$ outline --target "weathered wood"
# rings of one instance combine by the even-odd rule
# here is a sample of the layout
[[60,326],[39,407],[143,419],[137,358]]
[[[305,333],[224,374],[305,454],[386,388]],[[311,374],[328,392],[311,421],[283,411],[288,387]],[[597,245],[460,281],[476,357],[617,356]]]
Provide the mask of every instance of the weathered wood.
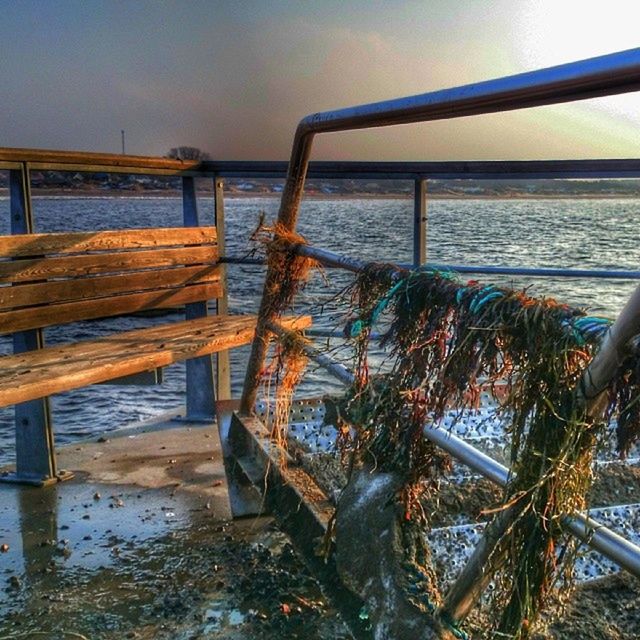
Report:
[[20,170],[22,165],[18,162],[12,162],[0,161],[0,170],[4,170],[2,171],[9,170]]
[[0,236],[0,257],[11,258],[41,256],[45,254],[70,254],[94,251],[124,250],[167,247],[181,245],[215,244],[217,236],[215,227],[176,228],[157,228],[65,233],[28,234],[9,236]]
[[[146,329],[123,332],[96,340],[45,348],[36,352],[0,357],[0,406],[5,406],[139,372],[249,343],[255,334],[256,316],[214,316],[179,322]],[[296,318],[281,319],[282,325],[301,330],[311,325],[311,319],[307,316]]]
[[[72,279],[47,282],[22,284],[10,287],[0,287],[0,310],[13,309],[37,305],[106,298],[113,296],[162,289],[169,289],[201,283],[219,281],[219,267],[210,265],[195,266],[143,271],[135,273]],[[0,312],[0,326],[4,324],[4,314]],[[74,319],[71,313],[66,322],[73,321]],[[11,312],[4,312],[8,314],[10,323]]]
[[0,160],[11,162],[27,162],[34,163],[34,168],[42,163],[53,164],[58,167],[62,165],[84,165],[84,170],[89,171],[86,166],[99,165],[103,167],[110,167],[114,170],[123,168],[131,168],[160,169],[170,171],[179,171],[189,169],[197,170],[201,166],[201,162],[196,160],[180,160],[168,158],[86,152],[15,148],[0,148]]
[[192,285],[180,288],[166,289],[143,293],[118,296],[95,300],[74,302],[27,308],[9,312],[4,315],[0,329],[0,333],[10,333],[32,328],[49,326],[74,321],[129,314],[150,309],[176,307],[192,302],[217,298],[221,292],[220,283],[209,283]]
[[145,269],[202,264],[215,264],[218,258],[218,249],[215,244],[203,246],[180,247],[134,251],[122,251],[107,253],[94,253],[66,256],[57,256],[42,258],[28,258],[12,261],[0,261],[0,284],[24,282],[54,278],[67,278],[89,276]]

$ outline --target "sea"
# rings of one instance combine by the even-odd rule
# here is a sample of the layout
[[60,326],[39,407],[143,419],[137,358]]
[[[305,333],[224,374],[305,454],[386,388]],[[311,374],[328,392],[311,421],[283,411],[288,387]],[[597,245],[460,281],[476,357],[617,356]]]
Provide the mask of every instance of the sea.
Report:
[[[626,270],[638,270],[638,226],[640,203],[634,199],[437,199],[428,201],[427,259],[435,264]],[[303,202],[298,229],[310,243],[347,255],[373,261],[411,262],[413,206],[411,199],[375,198],[309,198]],[[150,386],[98,385],[56,395],[51,402],[56,444],[73,443],[167,413],[185,403],[183,362],[164,369],[162,384]],[[182,223],[182,199],[169,197],[42,197],[33,198],[35,226],[37,232],[178,226]],[[595,279],[476,276],[460,276],[526,290],[532,295],[547,296],[588,310],[594,314],[615,317],[637,284],[632,281]],[[348,287],[354,276],[331,268],[312,277],[296,303],[295,312],[313,313],[315,327],[341,331],[348,318]],[[226,255],[237,257],[260,256],[260,248],[249,239],[262,216],[271,221],[277,214],[280,199],[267,197],[235,197],[225,199]],[[49,345],[98,337],[116,331],[132,329],[168,321],[164,318],[124,318],[74,323],[45,330],[45,341]],[[253,265],[229,265],[228,270],[230,312],[248,313],[257,311],[264,278],[264,267]],[[13,408],[0,410],[0,465],[14,462]],[[300,395],[313,396],[340,388],[324,372],[313,367],[298,391]],[[249,347],[232,351],[232,386],[235,395],[240,393]],[[323,339],[318,345],[348,365],[350,351],[340,341]],[[199,199],[201,224],[213,224],[214,199],[204,196]],[[0,235],[9,233],[9,198],[0,198]],[[0,336],[0,355],[11,352],[11,340]]]

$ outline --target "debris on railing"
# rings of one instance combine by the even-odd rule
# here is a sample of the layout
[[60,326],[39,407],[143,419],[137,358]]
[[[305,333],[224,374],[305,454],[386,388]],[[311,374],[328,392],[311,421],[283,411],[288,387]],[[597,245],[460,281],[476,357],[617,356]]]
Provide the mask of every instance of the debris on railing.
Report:
[[[611,329],[611,322],[547,298],[535,299],[526,292],[461,281],[454,274],[435,270],[407,271],[392,265],[372,264],[361,270],[351,291],[355,313],[344,330],[355,347],[355,383],[338,402],[341,418],[346,420],[354,437],[341,440],[351,459],[352,476],[338,504],[336,526],[337,565],[344,582],[368,603],[371,625],[397,638],[426,623],[434,636],[464,638],[466,634],[456,625],[469,612],[451,611],[439,591],[438,582],[423,534],[429,527],[424,502],[436,500],[439,480],[450,468],[449,456],[422,436],[425,423],[437,423],[450,406],[466,409],[476,406],[482,390],[500,388],[500,411],[510,419],[512,474],[501,504],[490,506],[500,525],[487,528],[496,538],[489,543],[481,589],[493,577],[495,586],[489,602],[496,633],[518,638],[529,638],[539,613],[560,580],[569,585],[576,542],[566,533],[565,517],[586,507],[586,493],[592,481],[591,464],[595,450],[612,421],[618,420],[619,451],[624,454],[640,434],[640,387],[639,348],[634,342],[623,355],[616,351],[615,368],[603,377],[591,376],[590,363]],[[371,374],[367,356],[369,337],[374,324],[390,353],[390,372]],[[395,600],[391,610],[383,598]]]
[[[497,623],[495,631],[516,638],[525,638],[559,577],[570,575],[573,545],[565,534],[562,518],[586,507],[585,494],[592,480],[591,466],[594,450],[614,416],[619,416],[619,448],[623,454],[640,434],[636,399],[640,396],[637,349],[623,360],[608,386],[605,413],[590,413],[583,397],[583,376],[611,323],[606,319],[594,318],[551,299],[535,299],[525,293],[472,282],[463,284],[451,273],[398,271],[396,266],[373,265],[359,275],[353,292],[358,314],[348,325],[347,333],[355,337],[357,382],[346,399],[346,414],[357,436],[353,450],[356,469],[375,469],[377,474],[394,474],[403,481],[393,491],[404,521],[425,521],[421,502],[434,494],[438,479],[447,469],[446,456],[421,436],[426,422],[438,422],[447,407],[473,407],[482,389],[505,384],[500,404],[511,420],[511,454],[513,478],[506,490],[503,503],[494,507],[502,519],[508,511],[509,526],[504,528],[485,570],[491,575],[498,571],[492,605]],[[370,376],[367,363],[368,334],[384,308],[390,323],[382,342],[391,351],[392,371],[382,376]],[[431,581],[422,580],[421,591],[438,603],[439,596]],[[362,483],[358,473],[351,482]]]

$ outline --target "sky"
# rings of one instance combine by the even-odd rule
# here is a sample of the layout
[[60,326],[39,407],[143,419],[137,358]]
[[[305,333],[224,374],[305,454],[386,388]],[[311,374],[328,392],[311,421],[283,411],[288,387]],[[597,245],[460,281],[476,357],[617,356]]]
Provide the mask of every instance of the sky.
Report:
[[[126,131],[126,152],[139,155],[164,155],[172,146],[189,145],[205,149],[214,159],[287,159],[297,121],[310,113],[452,87],[640,46],[638,31],[640,4],[633,0],[169,0],[0,0],[0,146],[115,152],[121,151],[121,129]],[[639,157],[640,93],[563,105],[420,124],[317,136],[312,158],[328,160],[439,160]]]

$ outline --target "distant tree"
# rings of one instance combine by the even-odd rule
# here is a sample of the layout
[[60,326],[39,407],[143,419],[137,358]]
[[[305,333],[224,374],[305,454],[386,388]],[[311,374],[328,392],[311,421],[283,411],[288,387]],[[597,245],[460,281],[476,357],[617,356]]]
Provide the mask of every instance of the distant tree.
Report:
[[210,156],[208,153],[198,148],[189,146],[180,146],[175,148],[171,148],[169,152],[165,155],[168,158],[183,160],[209,160]]

